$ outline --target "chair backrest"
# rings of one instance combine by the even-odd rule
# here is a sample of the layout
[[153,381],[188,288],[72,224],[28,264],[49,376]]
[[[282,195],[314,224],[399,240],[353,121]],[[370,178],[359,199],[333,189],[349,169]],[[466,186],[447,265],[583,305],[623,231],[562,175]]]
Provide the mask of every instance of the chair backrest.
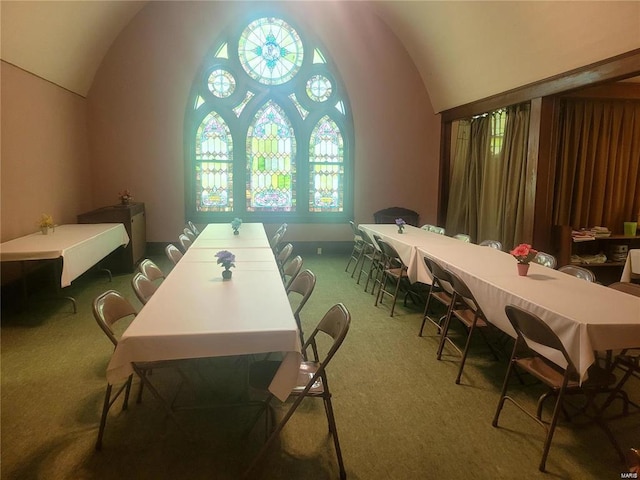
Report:
[[298,324],[298,327],[301,331],[301,325],[300,312],[304,307],[314,290],[316,283],[316,276],[310,270],[305,269],[296,276],[290,284],[290,285],[287,289],[287,296],[293,293],[301,296],[294,311],[294,316]]
[[471,243],[471,238],[469,235],[465,234],[456,234],[454,237],[455,239],[463,241],[467,243]]
[[475,311],[481,310],[478,303],[473,294],[466,283],[456,274],[449,270],[445,270],[451,282],[454,292],[456,296],[461,297],[468,306]]
[[188,224],[190,230],[197,236],[201,233],[200,232],[199,230],[193,222],[189,220],[187,223],[187,226]]
[[195,240],[196,236],[195,234],[190,228],[186,227],[183,230],[184,235],[186,235],[192,243]]
[[281,267],[282,266],[283,266],[291,256],[293,251],[293,246],[291,243],[287,243],[278,253],[276,258]]
[[137,297],[142,304],[146,304],[158,288],[152,281],[143,274],[137,271],[131,279],[131,284],[134,291]]
[[365,243],[366,244],[375,249],[377,249],[374,241],[372,237],[368,232],[361,228],[359,228],[359,233],[361,237]]
[[562,272],[590,282],[595,282],[596,280],[595,274],[590,270],[579,266],[569,265],[565,265],[557,269]]
[[134,316],[138,313],[131,303],[121,294],[114,290],[108,290],[95,298],[92,305],[94,318],[110,340],[116,347],[118,340],[112,327],[119,321],[128,317]]
[[275,234],[280,234],[282,237],[286,231],[288,227],[288,223],[284,223],[280,225],[280,227],[276,230]]
[[616,282],[609,285],[609,287],[632,295],[640,297],[640,284],[636,284],[628,282]]
[[430,230],[429,230],[430,232],[442,235],[445,235],[445,228],[436,226],[431,226]]
[[388,266],[391,264],[395,264],[396,268],[398,266],[405,267],[405,266],[398,252],[392,245],[381,239],[377,241],[381,249],[387,265]]
[[425,224],[420,227],[420,228],[427,231],[433,231],[431,230],[434,226],[430,224]]
[[535,263],[542,265],[549,268],[555,269],[557,264],[556,258],[552,255],[544,252],[538,252],[532,261]]
[[150,259],[143,259],[138,266],[137,270],[153,282],[160,279],[164,279],[165,276],[161,269]]
[[269,244],[275,255],[276,253],[277,255],[277,250],[282,234],[277,232],[270,238]]
[[418,213],[409,209],[401,207],[392,207],[380,210],[374,213],[374,220],[376,224],[395,224],[395,219],[401,218],[409,225],[416,226],[418,225],[419,217]]
[[285,289],[288,289],[293,281],[300,272],[303,264],[303,260],[301,256],[297,255],[290,260],[284,267],[283,272],[283,280],[285,283]]
[[452,282],[450,278],[447,270],[443,267],[435,260],[429,257],[425,256],[424,261],[433,278],[432,284],[435,286],[438,286],[450,294],[453,294],[454,290]]
[[536,315],[519,307],[512,305],[505,306],[505,312],[519,339],[525,343],[527,347],[532,348],[536,344],[541,345],[560,352],[564,357],[567,363],[567,370],[574,372],[576,371],[575,367],[564,346],[554,331]]
[[354,236],[354,240],[357,240],[361,239],[361,234],[359,229],[353,221],[349,221],[350,226],[352,230]]
[[176,246],[172,244],[168,244],[165,248],[165,252],[167,256],[172,262],[175,266],[181,258],[182,258],[183,254]]
[[191,246],[192,242],[189,238],[189,237],[184,234],[180,234],[178,238],[180,246],[181,246],[183,252],[186,253],[186,252],[190,246]]
[[[311,345],[315,361],[320,363],[321,366],[313,377],[319,376],[324,370],[343,342],[349,329],[351,318],[350,313],[342,303],[338,303],[329,309],[307,340],[302,348],[305,350]],[[319,358],[316,340],[317,335],[321,332],[333,338],[333,343],[323,359]],[[315,379],[311,378],[305,390],[308,390]]]
[[503,247],[501,242],[496,240],[484,240],[478,245],[482,246],[486,246],[502,251]]

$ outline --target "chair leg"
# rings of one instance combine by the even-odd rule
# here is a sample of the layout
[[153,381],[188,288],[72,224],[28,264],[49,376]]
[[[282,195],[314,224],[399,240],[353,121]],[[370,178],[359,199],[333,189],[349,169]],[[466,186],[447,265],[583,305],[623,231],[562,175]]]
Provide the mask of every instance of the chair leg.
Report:
[[339,467],[340,477],[342,479],[346,479],[346,472],[344,466],[341,450],[339,442],[337,428],[333,411],[330,393],[324,399],[325,406],[325,410],[327,417],[329,425],[329,429],[333,437],[334,444],[336,452]]
[[441,360],[443,348],[446,341],[451,319],[455,301],[455,298],[453,298],[446,315],[444,323],[440,335],[440,340],[439,345],[437,351],[437,359]]
[[112,384],[107,384],[101,417],[99,428],[98,435],[95,447],[96,450],[100,451],[102,447],[102,440],[105,428],[106,422],[107,417],[110,406],[110,399],[112,388]]
[[470,344],[471,339],[476,326],[477,321],[477,317],[476,317],[469,330],[462,356],[458,372],[455,382],[456,384],[460,384],[462,374],[465,364]]
[[560,411],[562,407],[566,385],[566,379],[565,383],[558,393],[558,397],[555,405],[552,418],[548,428],[547,435],[545,439],[544,447],[542,457],[539,466],[539,470],[543,472],[545,471],[546,462],[555,430],[557,423]]
[[505,402],[507,397],[506,395],[511,374],[514,369],[513,359],[515,355],[517,347],[517,342],[514,342],[513,352],[510,358],[508,366],[502,388],[499,401],[494,416],[492,423],[492,427],[498,427],[498,423],[500,414]]

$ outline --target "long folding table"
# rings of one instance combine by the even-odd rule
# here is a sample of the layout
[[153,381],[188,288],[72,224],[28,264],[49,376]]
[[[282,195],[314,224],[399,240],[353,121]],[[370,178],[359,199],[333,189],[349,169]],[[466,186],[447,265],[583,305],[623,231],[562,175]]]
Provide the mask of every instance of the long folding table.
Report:
[[[559,271],[531,263],[529,275],[520,277],[516,271],[516,261],[509,253],[469,243],[409,226],[405,227],[404,233],[398,234],[396,225],[359,225],[371,235],[375,234],[395,247],[409,270],[409,276],[412,281],[431,282],[431,275],[424,262],[424,256],[430,257],[460,276],[468,285],[492,324],[513,337],[515,333],[504,312],[505,305],[513,304],[531,311],[543,319],[559,336],[582,378],[586,376],[589,366],[596,362],[595,351],[615,350],[640,346],[640,298],[594,283],[587,282]],[[564,362],[559,358],[550,358],[560,364]]]
[[[40,232],[17,238],[0,244],[0,262],[21,262],[23,269],[23,289],[26,296],[26,276],[24,272],[25,263],[31,261],[54,260],[56,267],[56,280],[61,288],[67,287],[74,280],[119,247],[129,244],[129,238],[123,224],[69,224],[57,226],[54,231],[45,236]],[[75,313],[76,307],[75,300],[71,297],[65,297],[72,301]]]
[[[297,326],[271,249],[261,224],[243,224],[238,235],[233,235],[230,224],[210,224],[201,233],[123,334],[108,365],[107,378],[110,383],[126,379],[133,371],[135,362],[176,360],[282,352],[283,361],[269,388],[276,397],[284,401],[295,385],[302,356]],[[232,279],[224,281],[221,276],[222,268],[216,264],[216,252],[225,249],[237,255]]]

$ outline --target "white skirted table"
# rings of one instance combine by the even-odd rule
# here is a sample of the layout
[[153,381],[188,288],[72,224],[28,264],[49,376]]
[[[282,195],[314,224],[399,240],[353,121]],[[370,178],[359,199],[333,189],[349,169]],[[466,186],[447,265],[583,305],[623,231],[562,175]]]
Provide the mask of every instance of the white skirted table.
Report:
[[[511,336],[516,336],[504,312],[504,306],[511,304],[527,309],[542,318],[559,336],[582,378],[586,376],[588,367],[596,361],[594,352],[640,347],[640,298],[594,283],[590,283],[559,271],[531,263],[528,276],[520,277],[516,271],[516,261],[510,254],[487,247],[483,247],[408,226],[403,234],[398,234],[395,225],[360,225],[371,234],[376,234],[396,247],[403,261],[408,265],[411,280],[431,283],[431,274],[424,263],[424,256],[430,257],[460,276],[468,285],[491,323]],[[561,365],[561,359],[549,358]],[[550,352],[539,352],[546,356]]]
[[[108,365],[107,378],[110,383],[125,379],[133,372],[132,363],[152,361],[175,360],[281,352],[283,356],[282,364],[271,384],[270,391],[284,402],[295,385],[302,356],[297,326],[273,255],[264,232],[253,239],[260,239],[260,245],[252,248],[238,246],[229,242],[241,237],[250,230],[243,224],[240,235],[230,237],[220,247],[212,248],[198,246],[201,236],[211,230],[209,225],[201,234],[174,268],[123,334]],[[224,281],[221,276],[222,268],[214,262],[217,249],[226,249],[237,255],[232,279]]]
[[[5,262],[13,261],[23,263],[28,261],[55,260],[57,265],[56,278],[61,288],[67,287],[74,280],[119,247],[129,244],[129,238],[123,224],[69,224],[57,226],[55,230],[46,235],[39,232],[14,239],[0,244],[0,261]],[[74,312],[76,307],[74,298],[67,297],[74,303]]]

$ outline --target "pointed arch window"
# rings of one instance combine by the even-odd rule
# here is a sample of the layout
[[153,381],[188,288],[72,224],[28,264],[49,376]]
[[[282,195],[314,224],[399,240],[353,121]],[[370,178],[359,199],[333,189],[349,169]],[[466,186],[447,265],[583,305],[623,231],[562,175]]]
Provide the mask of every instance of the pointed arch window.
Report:
[[192,88],[185,124],[187,218],[204,222],[224,221],[239,215],[246,221],[341,222],[352,217],[352,159],[353,129],[348,99],[338,73],[330,62],[323,47],[288,20],[275,16],[262,16],[236,25],[219,35],[205,59]]

